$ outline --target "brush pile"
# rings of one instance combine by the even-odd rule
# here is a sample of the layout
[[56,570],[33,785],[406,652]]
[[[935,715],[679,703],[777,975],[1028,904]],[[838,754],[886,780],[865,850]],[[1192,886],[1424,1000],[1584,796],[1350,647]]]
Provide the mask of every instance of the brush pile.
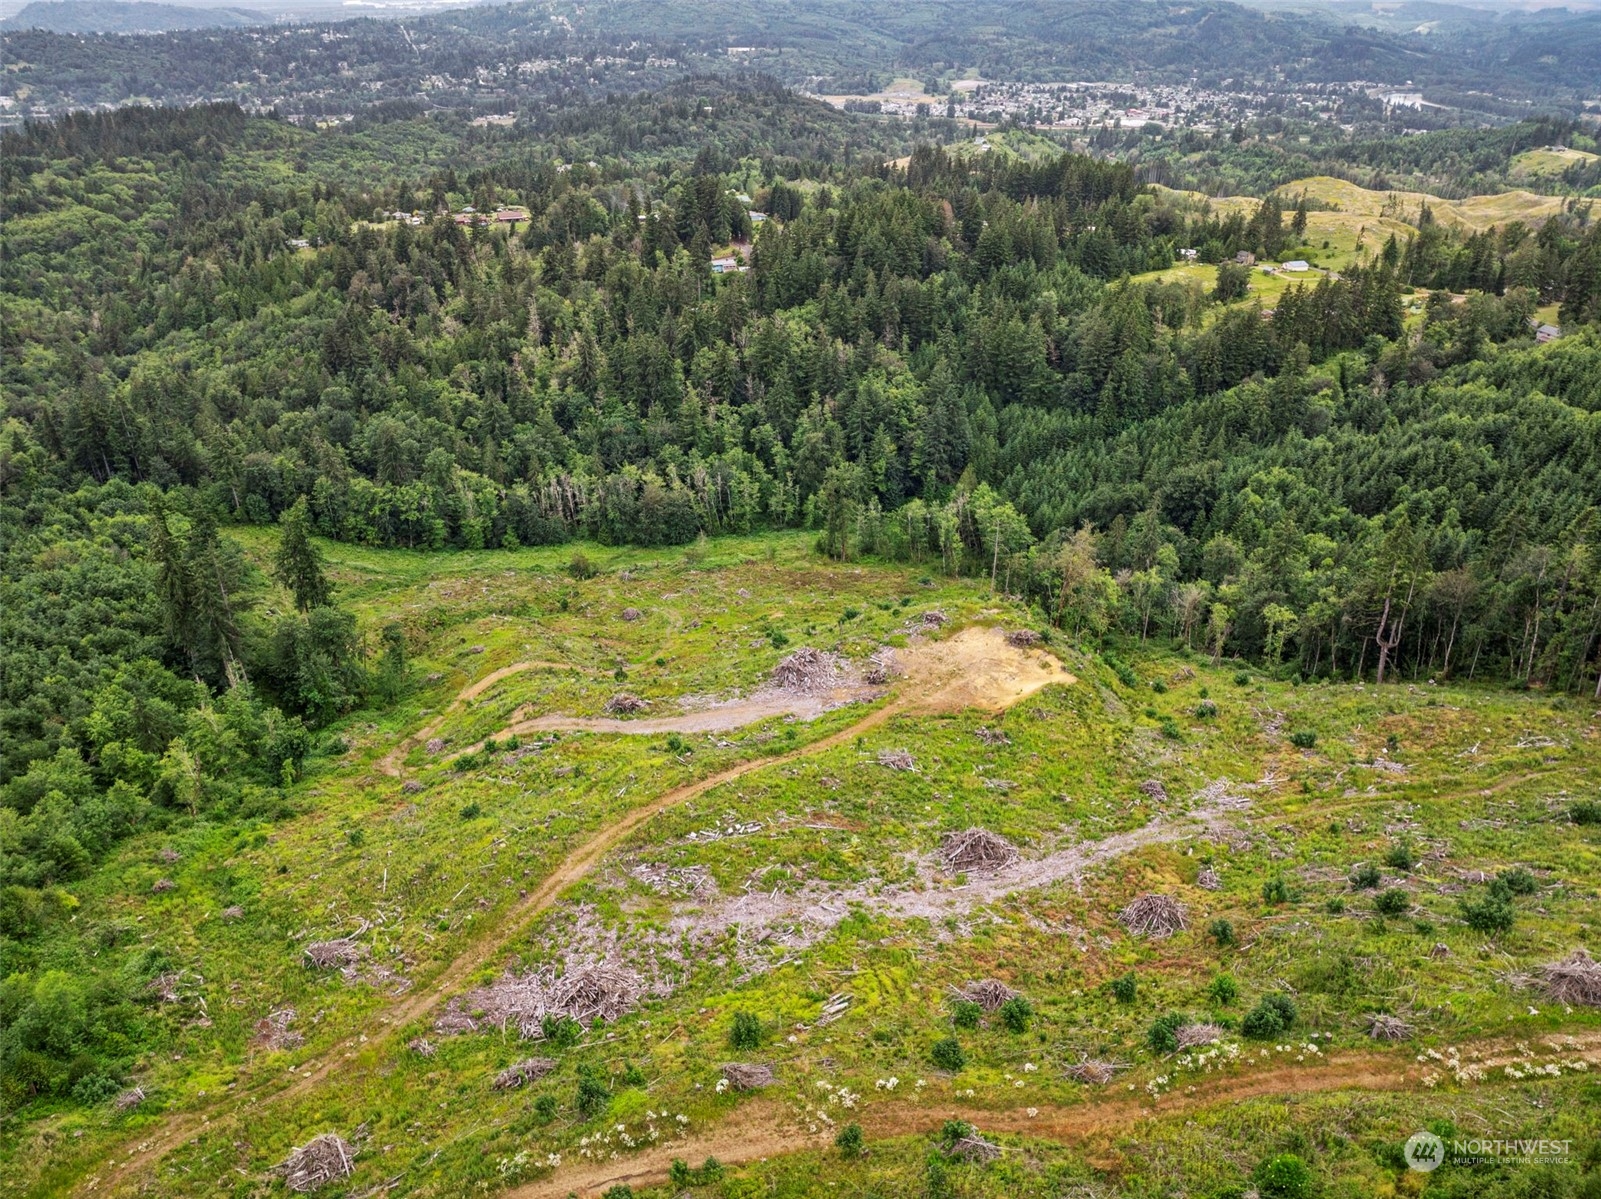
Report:
[[420,1056],[426,1058],[432,1058],[437,1052],[437,1046],[427,1038],[418,1036],[408,1041],[408,1049]]
[[1126,1064],[1100,1059],[1085,1058],[1078,1062],[1070,1065],[1065,1070],[1067,1077],[1082,1084],[1105,1085],[1111,1082],[1118,1072],[1128,1068]]
[[1149,779],[1139,784],[1139,789],[1143,794],[1154,802],[1160,804],[1168,802],[1169,797],[1163,784],[1159,780]]
[[955,992],[961,999],[977,1004],[986,1012],[994,1012],[1009,1000],[1017,997],[1018,992],[997,979],[985,979],[969,982]]
[[304,1042],[303,1036],[289,1028],[298,1016],[294,1008],[287,1007],[272,1012],[265,1018],[256,1022],[255,1031],[259,1044],[269,1050],[280,1050],[296,1048]]
[[942,611],[935,609],[922,613],[915,623],[926,629],[936,629],[947,623],[948,617]]
[[1375,1040],[1395,1042],[1410,1039],[1414,1030],[1407,1022],[1397,1016],[1381,1013],[1369,1013],[1366,1033]]
[[491,1027],[503,1032],[512,1029],[524,1040],[543,1040],[546,1017],[569,1018],[588,1025],[598,1018],[611,1023],[636,1005],[642,989],[638,977],[628,970],[604,963],[572,969],[559,978],[550,966],[521,975],[507,974],[490,984],[451,1000],[433,1025],[437,1034],[454,1035]]
[[870,657],[864,677],[866,682],[874,686],[880,686],[887,683],[889,679],[900,674],[899,665],[893,650],[888,646],[877,649]]
[[1540,984],[1546,995],[1553,1000],[1571,1006],[1601,1007],[1601,963],[1596,962],[1584,948],[1574,950],[1566,959],[1542,967],[1540,971]]
[[356,940],[354,935],[335,939],[310,943],[303,953],[312,967],[320,969],[337,968],[348,976],[369,954],[368,948]]
[[996,871],[1010,865],[1018,859],[1020,853],[1013,844],[997,834],[981,828],[974,827],[963,831],[944,834],[941,841],[940,856],[947,873]]
[[1010,745],[1012,741],[1005,732],[987,727],[980,727],[974,733],[985,745],[996,747]]
[[1199,872],[1197,878],[1197,886],[1204,890],[1213,891],[1220,890],[1222,885],[1218,872],[1211,866],[1205,866]]
[[570,971],[557,981],[550,994],[550,1008],[555,1013],[588,1025],[598,1018],[611,1023],[633,1008],[638,1001],[641,989],[639,977],[625,969],[603,963]]
[[650,702],[632,693],[622,692],[611,697],[603,707],[606,712],[613,715],[630,715],[646,709]]
[[1171,897],[1155,893],[1148,893],[1138,897],[1126,906],[1119,915],[1119,919],[1131,933],[1156,939],[1164,938],[1187,927],[1185,908]]
[[446,742],[441,738],[435,737],[428,740],[425,744],[425,750],[431,755],[437,755],[445,750]]
[[152,886],[152,891],[156,893],[162,893],[172,891],[176,885],[171,879],[163,878],[157,880]]
[[916,772],[916,764],[911,754],[903,749],[887,749],[878,751],[877,758],[878,764],[897,771]]
[[298,1193],[308,1193],[336,1181],[349,1177],[354,1172],[355,1148],[335,1133],[324,1133],[303,1146],[293,1149],[288,1157],[276,1170],[283,1175],[286,1189]]
[[1177,1049],[1183,1051],[1204,1046],[1215,1044],[1223,1038],[1225,1031],[1221,1026],[1208,1022],[1192,1022],[1180,1026],[1173,1032]]
[[222,910],[220,914],[223,919],[231,921],[242,918],[245,913],[241,905],[232,905]]
[[801,647],[780,661],[773,670],[772,681],[779,689],[793,694],[806,695],[824,694],[834,689],[838,682],[842,664],[838,656],[812,647]]
[[772,1066],[758,1063],[729,1063],[722,1066],[722,1075],[734,1091],[743,1092],[764,1088],[777,1082]]
[[114,1109],[120,1112],[130,1110],[143,1102],[146,1097],[146,1093],[141,1086],[135,1086],[120,1093],[113,1102]]
[[950,1159],[987,1164],[1000,1157],[1001,1151],[999,1146],[985,1139],[975,1131],[971,1131],[953,1142],[945,1152]]
[[1006,635],[1007,643],[1018,648],[1030,648],[1040,643],[1041,637],[1036,631],[1023,629],[1010,632]]
[[623,621],[632,623],[641,619],[643,614],[639,609],[633,607],[629,607],[622,610],[620,616]]
[[420,781],[413,779],[408,779],[403,782],[401,786],[401,790],[403,794],[412,795],[422,792],[424,788]]
[[510,1090],[538,1081],[555,1068],[556,1064],[553,1058],[535,1057],[514,1064],[498,1073],[494,1079],[493,1086],[495,1090]]

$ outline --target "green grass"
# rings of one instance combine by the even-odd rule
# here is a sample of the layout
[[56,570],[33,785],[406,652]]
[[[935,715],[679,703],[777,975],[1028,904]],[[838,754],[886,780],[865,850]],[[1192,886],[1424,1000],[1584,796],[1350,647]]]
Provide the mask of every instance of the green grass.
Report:
[[[439,734],[462,746],[497,730],[518,707],[591,715],[620,686],[655,699],[750,689],[789,648],[807,643],[855,654],[903,639],[907,617],[934,607],[961,622],[1038,623],[980,583],[913,569],[823,562],[802,535],[714,541],[706,555],[583,547],[602,573],[578,583],[564,569],[575,548],[431,555],[327,546],[334,579],[367,628],[399,618],[415,646],[419,689],[393,711],[355,714],[334,730],[348,750],[320,762],[280,811],[234,827],[196,821],[132,840],[77,890],[77,918],[57,949],[63,959],[120,965],[144,950],[187,972],[190,1000],[141,1008],[145,1104],[123,1116],[102,1107],[36,1111],[7,1126],[0,1195],[64,1194],[182,1111],[211,1121],[152,1175],[162,1195],[256,1194],[288,1148],[325,1129],[369,1132],[352,1190],[401,1176],[408,1196],[482,1194],[627,1145],[693,1138],[736,1118],[751,1099],[716,1090],[736,1010],[761,1018],[781,1084],[768,1095],[804,1126],[860,1119],[874,1153],[859,1164],[779,1159],[733,1178],[721,1194],[820,1194],[818,1176],[899,1193],[925,1170],[926,1138],[897,1134],[890,1115],[921,1102],[1013,1122],[1023,1107],[1068,1113],[1108,1098],[1062,1075],[1084,1053],[1128,1062],[1113,1092],[1140,1114],[1139,1128],[1065,1146],[1045,1135],[1003,1137],[1016,1150],[988,1171],[957,1167],[967,1194],[1040,1194],[1077,1177],[1133,1195],[1237,1181],[1256,1159],[1301,1142],[1334,1194],[1383,1193],[1399,1179],[1371,1150],[1404,1139],[1429,1112],[1459,1121],[1511,1103],[1528,1118],[1511,1133],[1597,1123],[1585,1078],[1460,1081],[1448,1073],[1390,1096],[1311,1095],[1287,1113],[1265,1100],[1163,1115],[1192,1085],[1307,1068],[1329,1055],[1367,1053],[1366,1012],[1403,1011],[1418,1034],[1393,1060],[1499,1039],[1529,1042],[1601,1027],[1601,1013],[1555,1009],[1501,977],[1601,941],[1601,835],[1563,822],[1566,805],[1601,785],[1592,709],[1561,698],[1408,682],[1385,687],[1295,686],[1153,645],[1120,647],[1132,686],[1088,647],[1055,647],[1079,682],[1045,689],[1004,714],[902,712],[840,744],[742,775],[640,825],[473,976],[609,951],[658,983],[637,1011],[570,1048],[531,1047],[499,1033],[439,1038],[434,1058],[407,1050],[432,1015],[386,1024],[401,977],[419,994],[463,953],[503,935],[515,904],[584,840],[675,785],[803,747],[865,716],[863,706],[666,745],[663,738],[570,733],[513,763],[502,756],[460,773],[421,749],[405,759],[413,793],[377,765],[472,681],[523,659],[573,664],[512,675],[448,717]],[[1012,839],[1029,859],[1176,821],[1214,779],[1244,803],[1211,826],[1094,858],[1081,874],[974,904],[930,866],[942,833],[980,824]],[[1286,1050],[1250,1042],[1214,1070],[1151,1054],[1145,1032],[1171,1010],[1236,1024],[1264,996],[1289,989],[1301,1013]],[[1036,1016],[1024,1034],[991,1017],[959,1036],[969,1064],[947,1077],[928,1062],[931,1044],[951,1034],[950,988],[991,975],[1027,994]],[[1492,940],[1461,923],[1459,899],[1484,892],[1463,875],[1518,866],[1536,875],[1511,931]],[[302,964],[303,944],[357,926],[369,921],[373,960],[397,978],[353,985]],[[1172,893],[1188,907],[1188,930],[1161,942],[1129,937],[1115,914],[1141,891]],[[1347,880],[1353,863],[1372,861],[1413,901],[1407,917],[1381,918]],[[794,911],[758,942],[717,906],[747,893]],[[557,1058],[556,1070],[529,1090],[492,1091],[493,1073],[534,1051]],[[304,1045],[271,1053],[258,1044],[256,1021],[293,1005]],[[581,1065],[610,1079],[606,1114],[585,1120],[574,1107]],[[303,1096],[238,1110],[238,1096],[266,1097],[329,1060],[339,1067]],[[710,880],[716,892],[660,894],[639,870]],[[1381,864],[1400,838],[1422,858],[1409,873]],[[843,991],[852,1001],[837,1022],[817,1025],[824,1000]],[[1223,972],[1238,980],[1238,998],[1219,1005],[1212,982]],[[883,749],[907,750],[915,772],[879,765]],[[1204,930],[1218,918],[1233,924],[1234,945],[1221,946]],[[1117,1003],[1110,981],[1136,974],[1134,1002]],[[266,555],[271,534],[241,532],[251,555]],[[1285,903],[1263,902],[1265,879],[1283,879]],[[929,915],[896,915],[909,896],[930,902]],[[1312,749],[1292,747],[1291,730],[1316,733]],[[862,1096],[846,1117],[837,1088]],[[1204,688],[1218,714],[1197,719]],[[1196,885],[1209,864],[1222,889]]]

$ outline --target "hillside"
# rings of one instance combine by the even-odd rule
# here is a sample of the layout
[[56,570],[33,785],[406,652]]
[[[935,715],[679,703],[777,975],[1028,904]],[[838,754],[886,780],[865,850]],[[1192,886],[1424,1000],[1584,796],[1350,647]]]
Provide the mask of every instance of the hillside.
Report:
[[[175,815],[132,837],[74,890],[75,917],[48,960],[130,988],[130,1101],[59,1113],[34,1127],[8,1154],[9,1193],[43,1196],[93,1175],[98,1193],[214,1194],[219,1177],[252,1185],[312,1135],[335,1131],[357,1146],[346,1194],[397,1181],[405,1194],[593,1195],[624,1180],[648,1189],[712,1156],[698,1194],[773,1184],[808,1195],[807,1174],[897,1192],[922,1183],[930,1143],[953,1114],[1005,1149],[1003,1163],[940,1166],[968,1194],[1046,1195],[1066,1176],[1126,1195],[1179,1179],[1227,1187],[1288,1146],[1330,1186],[1371,1193],[1405,1174],[1394,1153],[1419,1126],[1478,1133],[1514,1105],[1526,1134],[1582,1141],[1599,1131],[1585,1068],[1601,1065],[1601,1013],[1547,1000],[1538,971],[1601,935],[1594,921],[1601,854],[1593,829],[1569,820],[1600,782],[1593,713],[1547,696],[1434,686],[1297,686],[1177,650],[1097,656],[1064,639],[1017,649],[1001,634],[1034,626],[1034,615],[976,582],[823,561],[795,537],[721,542],[708,554],[588,550],[597,574],[574,579],[564,550],[433,556],[327,547],[330,578],[364,623],[404,622],[418,686],[394,711],[356,714],[329,729],[335,745],[271,811],[235,827]],[[889,682],[784,691],[765,682],[796,645],[836,651],[856,669],[890,646]],[[578,977],[614,979],[603,1023],[541,1025],[537,981]],[[1169,937],[1131,935],[1118,916],[1142,892],[1177,898],[1184,925]],[[1006,839],[997,867],[942,865],[949,836],[977,826]],[[1150,1030],[1175,1012],[1209,1025],[1215,1044],[1175,1055]],[[1027,1003],[968,1011],[952,995],[980,978],[997,978]],[[746,1095],[719,1082],[722,1062],[770,1065],[777,1080]],[[830,1142],[846,1124],[859,1125],[874,1154],[843,1162]],[[1258,1031],[1263,997],[1292,994],[1290,1026]],[[1115,1087],[1071,1077],[1083,1058],[1118,1062]],[[607,702],[624,690],[649,702],[642,716],[606,719]],[[1504,929],[1474,927],[1496,905],[1494,879],[1510,879]],[[1369,1036],[1373,1012],[1394,1014],[1400,1045]],[[532,1059],[529,1083],[496,1086],[502,1071]],[[272,540],[250,536],[247,554],[265,565]]]
[[202,8],[156,3],[145,0],[31,0],[22,9],[0,23],[0,30],[38,30],[63,34],[140,34],[182,30],[238,27],[265,23],[270,19],[261,13],[241,8]]

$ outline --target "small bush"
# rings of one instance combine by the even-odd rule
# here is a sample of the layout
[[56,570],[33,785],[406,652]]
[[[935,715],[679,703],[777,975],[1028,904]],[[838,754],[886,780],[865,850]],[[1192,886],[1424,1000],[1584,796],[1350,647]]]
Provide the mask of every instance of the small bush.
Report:
[[963,1030],[976,1030],[979,1026],[984,1009],[978,1003],[964,999],[956,999],[951,1004],[950,1009],[952,1022],[955,1028]]
[[604,1110],[611,1098],[611,1093],[600,1076],[590,1065],[580,1065],[578,1073],[578,1084],[575,1099],[575,1106],[581,1115],[588,1119]]
[[544,1017],[542,1023],[543,1038],[555,1048],[570,1048],[580,1043],[583,1037],[583,1025],[570,1017],[551,1014]]
[[1165,1054],[1177,1051],[1176,1030],[1188,1022],[1188,1016],[1178,1012],[1171,1012],[1158,1017],[1148,1031],[1147,1038],[1148,1045],[1155,1052]]
[[1584,800],[1574,803],[1568,813],[1570,821],[1575,825],[1588,826],[1601,825],[1601,802]]
[[1136,997],[1138,984],[1136,976],[1131,972],[1111,981],[1110,988],[1115,999],[1122,1003],[1128,1004],[1133,1003]]
[[1231,946],[1236,943],[1236,935],[1232,922],[1224,918],[1219,918],[1208,924],[1208,933],[1217,944],[1224,947]]
[[359,828],[352,828],[347,831],[347,840],[350,846],[359,848],[364,844],[365,838],[364,831]]
[[1492,891],[1482,901],[1463,898],[1460,902],[1462,917],[1469,927],[1479,932],[1489,934],[1503,933],[1511,929],[1515,920],[1515,909],[1509,896],[1497,894]]
[[707,1186],[721,1181],[725,1175],[725,1170],[715,1157],[708,1156],[700,1168],[691,1168],[682,1159],[673,1159],[669,1169],[669,1181],[676,1186]]
[[1299,1015],[1295,1006],[1287,996],[1275,994],[1265,997],[1246,1016],[1242,1022],[1241,1031],[1247,1037],[1260,1040],[1272,1039],[1293,1026]]
[[593,563],[585,554],[580,552],[574,554],[568,563],[567,570],[570,576],[578,580],[587,580],[595,577],[598,572],[598,568]]
[[121,1087],[115,1079],[100,1073],[90,1073],[78,1079],[71,1089],[71,1096],[77,1102],[86,1106],[96,1104],[117,1094]]
[[1381,880],[1381,875],[1378,867],[1370,862],[1352,868],[1350,876],[1351,887],[1355,890],[1373,889],[1378,887]]
[[1419,862],[1410,843],[1403,841],[1392,846],[1385,856],[1385,863],[1393,869],[1403,872],[1410,872]]
[[644,1087],[647,1082],[644,1072],[635,1064],[627,1063],[621,1076],[623,1084],[630,1087]]
[[1294,747],[1305,750],[1311,749],[1316,745],[1317,736],[1315,732],[1307,731],[1295,731],[1290,734],[1289,740]]
[[1166,683],[1162,680],[1158,679],[1153,681],[1152,686],[1152,690],[1157,694],[1166,694],[1168,690]]
[[621,1183],[610,1187],[602,1194],[602,1199],[635,1199],[635,1192],[629,1184]]
[[1288,886],[1282,878],[1276,877],[1265,881],[1262,887],[1262,894],[1264,902],[1270,905],[1276,905],[1288,902],[1289,898]]
[[1205,720],[1215,719],[1218,714],[1218,708],[1215,702],[1210,700],[1204,700],[1195,706],[1194,713],[1195,718]]
[[1399,888],[1392,888],[1382,892],[1375,897],[1374,908],[1380,915],[1393,917],[1405,914],[1410,906],[1410,899],[1406,891]]
[[1336,896],[1329,899],[1324,906],[1328,914],[1335,915],[1343,914],[1345,907],[1345,903],[1343,898]]
[[935,1066],[943,1070],[953,1073],[961,1071],[965,1066],[967,1061],[965,1053],[960,1043],[952,1036],[935,1041],[930,1050],[930,1059]]
[[1176,741],[1182,740],[1182,733],[1176,721],[1171,717],[1161,717],[1160,722],[1160,731],[1165,738]]
[[1208,996],[1215,1003],[1221,1006],[1230,1006],[1237,1000],[1239,993],[1239,988],[1235,979],[1231,975],[1221,974],[1214,979],[1208,990]]
[[1253,1173],[1253,1180],[1262,1199],[1310,1199],[1314,1191],[1314,1177],[1309,1166],[1296,1154],[1284,1153],[1262,1162]]
[[768,631],[768,639],[773,648],[778,649],[784,649],[791,641],[783,631],[773,629]]
[[941,1147],[947,1150],[963,1139],[974,1134],[975,1128],[968,1122],[956,1119],[947,1119],[943,1123],[937,1136],[937,1140]]
[[482,752],[486,754],[493,754],[500,748],[495,738],[490,737],[485,739],[482,745]]
[[1015,1034],[1020,1034],[1027,1031],[1034,1015],[1034,1011],[1028,999],[1022,996],[1013,996],[1001,1005],[999,1012],[1003,1024],[1007,1030]]
[[851,1159],[860,1157],[864,1149],[864,1139],[862,1130],[859,1124],[852,1122],[841,1128],[835,1139],[835,1144],[844,1158]]
[[1237,671],[1233,678],[1234,685],[1243,687],[1251,684],[1251,675],[1246,671]]
[[535,1116],[540,1123],[547,1124],[555,1120],[558,1113],[558,1104],[556,1098],[549,1094],[541,1094],[535,1098],[532,1107]]
[[470,802],[461,809],[459,814],[462,821],[469,821],[480,817],[482,813],[480,806],[475,802]]
[[737,1050],[753,1050],[761,1047],[766,1039],[766,1031],[761,1022],[754,1014],[742,1011],[735,1013],[730,1032],[730,1045]]
[[1497,881],[1501,883],[1511,895],[1529,895],[1537,892],[1538,884],[1532,872],[1523,867],[1514,867],[1499,873]]

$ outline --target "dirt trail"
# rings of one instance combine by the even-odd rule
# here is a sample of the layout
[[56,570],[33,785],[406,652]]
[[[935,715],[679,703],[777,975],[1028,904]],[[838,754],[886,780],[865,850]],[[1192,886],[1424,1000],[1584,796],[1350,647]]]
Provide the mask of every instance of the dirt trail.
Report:
[[[1103,1133],[1121,1132],[1146,1119],[1166,1119],[1221,1104],[1271,1096],[1290,1096],[1346,1090],[1387,1091],[1413,1087],[1426,1068],[1414,1063],[1411,1050],[1403,1049],[1337,1052],[1315,1065],[1280,1065],[1232,1076],[1203,1076],[1190,1093],[1170,1092],[1155,1102],[1106,1090],[1090,1093],[1083,1104],[1029,1108],[988,1109],[931,1102],[918,1104],[902,1100],[872,1102],[858,1119],[868,1139],[928,1134],[952,1118],[970,1121],[982,1132],[1011,1133],[1074,1144]],[[622,1182],[638,1187],[665,1183],[673,1158],[695,1164],[712,1155],[725,1165],[744,1165],[827,1144],[828,1136],[796,1126],[777,1103],[767,1100],[738,1109],[731,1119],[705,1133],[657,1146],[622,1160],[590,1163],[584,1161],[502,1194],[501,1199],[557,1199],[572,1194],[589,1199]],[[1601,1065],[1601,1031],[1574,1034],[1575,1049],[1567,1052]],[[1482,1044],[1480,1064],[1494,1069],[1525,1056],[1507,1051],[1505,1041]]]
[[[968,628],[943,641],[916,644],[900,656],[906,677],[898,684],[896,698],[845,728],[784,754],[742,762],[703,779],[674,788],[619,818],[570,852],[541,884],[504,913],[483,940],[466,948],[428,987],[412,991],[372,1017],[367,1046],[382,1042],[459,990],[471,975],[504,953],[535,918],[550,908],[561,891],[582,879],[603,855],[656,814],[751,772],[781,765],[834,748],[902,713],[977,708],[998,712],[1048,685],[1076,681],[1054,657],[1010,646],[999,629]],[[108,1194],[221,1120],[306,1095],[349,1058],[342,1043],[319,1063],[307,1063],[294,1082],[271,1094],[245,1095],[218,1110],[178,1114],[159,1128],[148,1130],[127,1158],[97,1180],[96,1193]],[[521,663],[491,673],[463,690],[439,719],[508,675],[549,663]],[[414,743],[429,733],[427,728],[407,741]]]
[[377,770],[391,777],[398,777],[401,773],[401,764],[410,752],[436,735],[449,717],[495,684],[516,674],[535,669],[574,670],[593,672],[592,668],[565,662],[530,660],[516,663],[500,668],[461,689],[445,708],[420,730],[403,740],[387,755],[377,763]]

